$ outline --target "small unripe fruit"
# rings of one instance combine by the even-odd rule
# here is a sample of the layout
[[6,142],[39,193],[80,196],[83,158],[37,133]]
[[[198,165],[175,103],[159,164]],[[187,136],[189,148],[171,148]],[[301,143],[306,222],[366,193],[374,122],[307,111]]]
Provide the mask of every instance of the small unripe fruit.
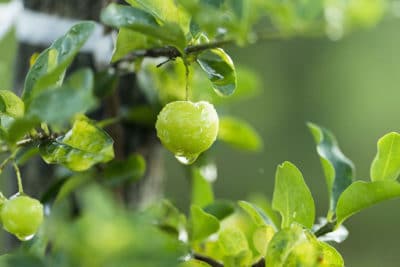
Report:
[[164,146],[173,153],[182,163],[189,164],[193,163],[201,153],[208,149],[215,142],[218,132],[219,124],[218,115],[213,105],[207,102],[203,101],[195,103],[188,101],[176,101],[168,104],[162,109],[158,116],[156,124],[157,134]]
[[43,207],[41,203],[37,200],[25,195],[17,195],[4,202],[1,211],[1,217],[4,229],[18,237],[21,240],[27,240],[31,238],[37,231],[41,224],[43,220]]

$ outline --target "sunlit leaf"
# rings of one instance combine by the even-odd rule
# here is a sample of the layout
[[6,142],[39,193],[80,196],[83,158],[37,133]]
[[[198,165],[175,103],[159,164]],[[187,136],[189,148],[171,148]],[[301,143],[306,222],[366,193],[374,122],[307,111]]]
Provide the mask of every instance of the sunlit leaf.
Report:
[[314,222],[315,216],[315,207],[313,198],[305,182],[301,173],[296,166],[289,162],[285,162],[278,167],[276,172],[275,185],[273,196],[272,206],[275,210],[279,211],[282,217],[282,228],[289,227],[294,221],[310,229]]
[[269,244],[273,237],[275,233],[274,227],[266,225],[264,226],[258,227],[254,232],[252,238],[253,244],[258,253],[263,256],[266,255],[267,249]]
[[0,114],[1,114],[7,115],[14,118],[18,118],[23,116],[25,111],[25,106],[22,100],[16,95],[12,92],[7,90],[0,90]]
[[170,22],[175,23],[181,27],[184,32],[187,32],[189,24],[189,19],[190,17],[188,13],[180,6],[178,1],[170,0],[128,0],[126,1],[134,6],[139,6],[143,8],[150,13],[156,18],[161,21],[166,22]]
[[206,262],[194,259],[189,259],[191,260],[186,261],[179,265],[179,267],[210,267],[212,266],[206,263]]
[[228,227],[220,231],[218,240],[224,254],[225,255],[232,256],[236,256],[249,249],[248,243],[246,238],[244,234],[240,229],[232,227]]
[[396,180],[400,173],[400,134],[393,132],[382,137],[378,142],[378,151],[372,163],[370,172],[372,181],[385,180]]
[[145,11],[135,7],[115,4],[110,4],[101,14],[101,20],[107,25],[118,28],[127,28],[153,37],[162,40],[165,44],[174,45],[182,51],[186,44],[186,39],[183,32],[177,24],[173,23],[165,23],[160,25],[153,16]]
[[34,64],[30,69],[26,77],[23,94],[23,100],[28,102],[38,94],[47,88],[61,85],[67,68],[69,66],[76,55],[92,33],[94,29],[94,22],[82,22],[72,27],[65,35],[58,39],[47,49],[40,54]]
[[394,181],[388,180],[383,181],[376,181],[372,182],[356,181],[345,190],[340,197],[336,209],[337,223],[338,225],[354,214],[360,211],[383,201],[391,199],[400,197],[400,183]]
[[78,119],[75,122],[72,129],[64,135],[57,138],[57,139],[42,143],[40,146],[40,153],[42,157],[47,163],[54,164],[61,164],[75,171],[83,171],[98,163],[110,161],[114,156],[113,141],[109,135],[101,129],[95,126],[87,120]]
[[262,140],[260,136],[253,127],[246,122],[242,120],[232,117],[225,116],[219,118],[219,126],[218,139],[227,143],[237,148],[245,150],[254,151],[258,151],[262,148],[263,144]]
[[324,242],[319,242],[319,244],[322,250],[322,254],[318,267],[343,267],[344,265],[344,261],[342,257],[338,251],[335,248]]
[[283,267],[285,262],[286,262],[287,258],[295,246],[303,242],[306,238],[305,234],[302,228],[294,223],[291,228],[287,228],[283,229],[275,234],[272,239],[269,243],[267,250],[266,256],[265,257],[266,263],[268,267]]
[[326,129],[318,126],[316,124],[308,123],[308,126],[314,138],[325,176],[330,197],[330,216],[332,216],[336,208],[337,202],[342,193],[353,181],[355,172],[353,163],[343,154],[339,148],[336,140],[332,133]]
[[[246,212],[257,226],[273,225],[273,224],[266,214],[264,213],[262,209],[251,203],[244,201],[239,201],[238,203],[241,208]],[[274,225],[274,227],[278,227],[276,226]]]
[[222,95],[227,96],[232,95],[236,88],[236,72],[234,67],[233,62],[229,56],[224,50],[220,49],[212,49],[203,52],[198,55],[197,61],[203,70],[207,73],[208,77],[211,82],[213,87],[216,91]]

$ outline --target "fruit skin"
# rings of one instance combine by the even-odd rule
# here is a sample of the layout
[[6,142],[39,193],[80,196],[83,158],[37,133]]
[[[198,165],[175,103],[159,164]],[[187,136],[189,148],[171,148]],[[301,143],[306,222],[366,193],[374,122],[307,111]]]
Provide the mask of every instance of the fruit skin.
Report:
[[205,101],[196,102],[196,103],[188,101],[176,101],[168,104],[162,109],[158,116],[156,124],[157,134],[164,146],[178,157],[184,157],[188,159],[194,161],[198,155],[209,148],[215,141],[218,133],[219,123],[218,115],[213,105]]
[[1,211],[1,217],[4,229],[9,232],[15,235],[20,239],[23,240],[35,234],[40,226],[43,220],[43,207],[41,203],[37,200],[25,195],[16,195],[3,203]]

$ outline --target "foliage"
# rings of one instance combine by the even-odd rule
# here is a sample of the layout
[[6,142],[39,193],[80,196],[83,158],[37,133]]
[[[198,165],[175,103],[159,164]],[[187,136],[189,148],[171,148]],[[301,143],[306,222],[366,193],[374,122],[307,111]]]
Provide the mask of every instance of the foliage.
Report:
[[[344,266],[343,257],[327,242],[337,240],[334,233],[350,216],[377,203],[400,196],[400,184],[396,181],[400,171],[399,133],[389,133],[379,140],[377,154],[371,166],[371,182],[356,180],[353,163],[342,153],[334,136],[329,130],[312,123],[308,124],[315,141],[328,189],[330,204],[323,226],[316,224],[314,200],[300,170],[292,163],[285,162],[277,168],[272,202],[220,200],[213,195],[212,184],[216,178],[216,167],[207,150],[216,139],[239,149],[254,152],[263,149],[262,139],[253,127],[241,119],[226,115],[213,119],[211,127],[205,127],[204,110],[193,112],[193,101],[207,105],[215,113],[212,102],[221,115],[231,103],[256,95],[259,84],[252,72],[236,65],[222,46],[232,43],[244,45],[267,38],[324,35],[336,39],[357,28],[375,25],[384,14],[387,4],[382,0],[279,1],[247,0],[128,0],[126,5],[110,4],[101,13],[102,23],[119,30],[111,64],[104,70],[82,68],[70,74],[67,70],[94,30],[94,23],[85,21],[77,24],[34,59],[27,75],[21,97],[7,90],[0,90],[0,140],[5,158],[0,168],[12,163],[15,170],[20,194],[24,195],[19,168],[36,155],[48,164],[55,164],[62,176],[48,188],[43,188],[44,222],[39,230],[29,228],[29,236],[19,236],[19,229],[24,228],[30,216],[22,217],[26,211],[9,213],[7,206],[13,200],[0,195],[0,205],[4,229],[24,239],[30,239],[13,252],[0,256],[1,266],[117,266],[165,266],[198,267],[217,266],[236,267],[259,266],[302,266],[307,267]],[[115,160],[114,141],[104,128],[113,123],[134,123],[154,130],[156,123],[162,143],[175,154],[195,153],[196,157],[185,166],[191,179],[191,205],[189,214],[184,214],[167,200],[156,202],[141,210],[127,208],[118,196],[118,191],[127,184],[135,183],[147,174],[144,156],[136,153]],[[114,91],[123,74],[132,72],[136,74],[147,103],[119,110],[115,117],[94,121],[91,112]],[[172,116],[165,108],[177,103],[190,106],[190,111],[179,107]],[[146,61],[146,56],[167,59],[157,66]],[[43,207],[34,198],[23,197],[33,201],[40,212]],[[13,216],[17,217],[17,228],[10,227]],[[156,115],[162,108],[168,119]],[[194,162],[201,151],[203,155]]]

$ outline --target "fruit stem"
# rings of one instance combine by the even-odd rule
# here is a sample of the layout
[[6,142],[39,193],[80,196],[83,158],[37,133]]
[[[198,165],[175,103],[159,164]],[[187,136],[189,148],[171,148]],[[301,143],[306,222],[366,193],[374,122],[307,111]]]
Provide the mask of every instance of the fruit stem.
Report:
[[13,164],[13,166],[16,174],[18,186],[18,191],[20,194],[24,193],[23,188],[21,174],[18,166],[15,161],[14,159]]
[[189,99],[189,78],[190,72],[189,67],[189,63],[185,60],[184,64],[185,66],[185,76],[186,80],[185,89],[185,100],[188,101]]

